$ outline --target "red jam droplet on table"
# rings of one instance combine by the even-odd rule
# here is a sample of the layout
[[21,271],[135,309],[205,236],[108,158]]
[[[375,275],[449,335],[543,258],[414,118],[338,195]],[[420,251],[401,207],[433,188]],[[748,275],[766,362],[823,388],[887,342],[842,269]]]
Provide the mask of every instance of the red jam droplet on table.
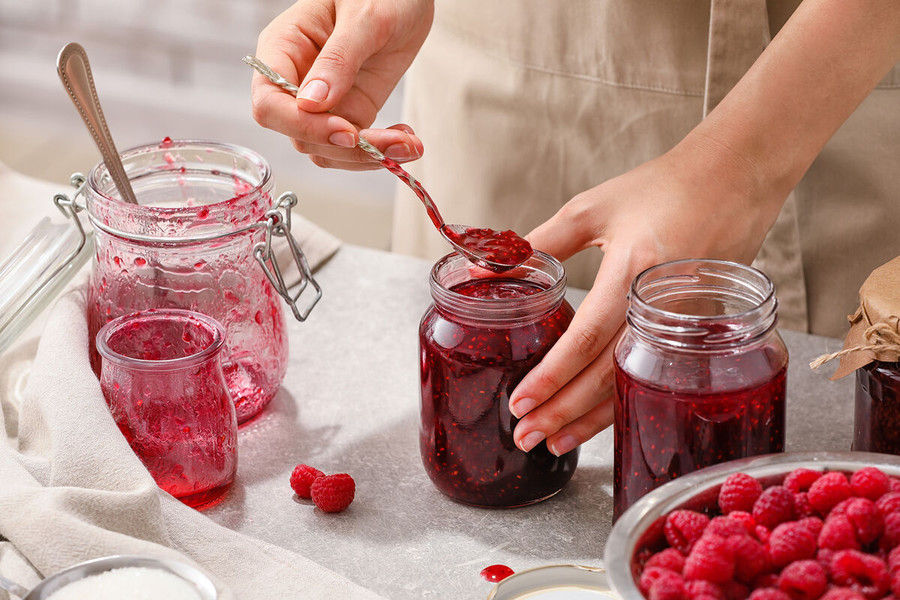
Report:
[[499,582],[514,574],[514,571],[506,565],[496,564],[484,568],[480,573],[481,577],[488,582],[495,583]]
[[512,268],[523,263],[533,255],[533,249],[529,242],[511,230],[499,231],[487,228],[468,227],[463,234],[454,231],[450,228],[445,228],[447,235],[457,244],[484,258],[488,262]]

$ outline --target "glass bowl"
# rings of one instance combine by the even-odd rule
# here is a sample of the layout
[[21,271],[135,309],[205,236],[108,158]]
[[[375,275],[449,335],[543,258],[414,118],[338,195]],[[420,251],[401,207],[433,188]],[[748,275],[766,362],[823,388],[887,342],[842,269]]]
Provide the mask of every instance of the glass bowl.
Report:
[[738,472],[743,472],[760,480],[764,487],[780,484],[788,473],[799,467],[825,471],[840,471],[851,473],[867,466],[879,467],[888,476],[900,477],[900,456],[860,452],[793,452],[766,455],[731,461],[703,469],[680,477],[652,491],[632,505],[614,524],[606,545],[604,559],[610,588],[625,600],[644,600],[636,582],[632,560],[636,552],[661,539],[665,515],[676,509],[702,510],[716,504],[719,488],[728,476]]

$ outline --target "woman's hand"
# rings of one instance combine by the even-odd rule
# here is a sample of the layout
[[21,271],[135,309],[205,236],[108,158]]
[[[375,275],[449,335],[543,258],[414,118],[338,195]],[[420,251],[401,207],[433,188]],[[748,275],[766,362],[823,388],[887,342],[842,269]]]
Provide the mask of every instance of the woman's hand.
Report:
[[605,251],[594,285],[579,308],[568,330],[541,362],[519,384],[510,398],[510,410],[521,419],[513,435],[517,445],[526,452],[545,438],[550,451],[559,456],[581,444],[613,422],[613,348],[623,330],[629,289],[634,277],[648,267],[671,260],[690,258],[716,258],[748,263],[756,256],[767,231],[777,216],[781,202],[760,202],[748,175],[753,171],[739,161],[730,161],[728,150],[698,137],[686,141],[667,154],[585,192],[570,200],[555,216],[526,236],[534,246],[562,260],[593,245]]
[[431,26],[433,15],[433,0],[300,0],[270,23],[259,35],[256,55],[282,76],[300,85],[300,91],[295,98],[257,73],[251,86],[253,118],[261,125],[290,137],[296,150],[309,155],[318,166],[359,170],[379,167],[365,152],[356,148],[360,133],[389,157],[399,162],[413,160],[422,155],[423,144],[408,126],[401,124],[385,129],[367,130],[419,50]]

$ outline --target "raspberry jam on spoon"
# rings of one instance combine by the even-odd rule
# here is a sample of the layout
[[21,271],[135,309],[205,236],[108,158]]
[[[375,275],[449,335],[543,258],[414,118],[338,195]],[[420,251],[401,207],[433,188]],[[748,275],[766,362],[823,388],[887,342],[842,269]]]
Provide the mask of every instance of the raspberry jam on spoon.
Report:
[[[384,156],[381,151],[360,136],[358,146],[407,184],[424,204],[429,217],[443,237],[454,249],[473,263],[483,268],[496,272],[503,272],[522,264],[534,253],[530,243],[511,230],[501,231],[485,228],[478,228],[462,225],[445,223],[434,202],[419,182],[396,162]],[[299,88],[281,76],[252,54],[244,57],[243,61],[274,83],[287,91],[296,94]]]

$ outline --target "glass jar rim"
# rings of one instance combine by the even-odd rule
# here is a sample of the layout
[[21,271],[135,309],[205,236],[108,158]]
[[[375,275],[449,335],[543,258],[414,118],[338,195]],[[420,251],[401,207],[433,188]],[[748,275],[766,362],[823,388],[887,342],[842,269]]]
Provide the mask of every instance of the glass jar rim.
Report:
[[[162,206],[126,203],[111,193],[115,189],[104,161],[100,161],[89,171],[85,185],[88,214],[92,225],[96,228],[121,238],[142,242],[173,244],[202,242],[224,238],[247,229],[249,224],[262,218],[264,210],[257,215],[248,215],[247,222],[234,223],[232,227],[216,227],[213,232],[199,232],[189,236],[149,235],[115,226],[107,222],[112,214],[117,221],[135,222],[154,221],[173,223],[181,216],[186,223],[197,223],[204,213],[220,213],[231,216],[272,187],[272,172],[268,161],[254,150],[234,144],[196,139],[172,140],[167,139],[160,142],[138,145],[122,151],[120,155],[128,173],[129,161],[157,153],[163,158],[159,164],[161,168],[144,166],[138,177],[170,172],[179,177],[186,177],[167,158],[173,152],[193,150],[230,156],[233,160],[242,159],[259,172],[253,180],[241,179],[248,187],[229,198],[215,202],[192,205]],[[226,174],[225,168],[234,168],[234,164],[209,163],[208,173],[220,177]],[[205,164],[198,154],[197,164]]]
[[[544,313],[563,299],[566,289],[566,276],[564,267],[560,261],[545,252],[535,250],[534,254],[523,264],[503,273],[496,273],[477,266],[459,253],[452,252],[439,259],[432,267],[429,279],[432,297],[436,304],[453,312],[481,320],[502,321],[519,319],[526,315]],[[514,298],[484,298],[468,296],[457,292],[450,288],[472,280],[509,278],[538,283],[543,289],[533,294]],[[467,276],[448,283],[441,277],[464,269]]]
[[[103,359],[135,370],[160,371],[178,370],[204,363],[221,351],[224,346],[226,333],[223,325],[217,320],[207,315],[194,311],[182,309],[166,308],[162,309],[149,309],[127,314],[110,321],[99,330],[96,336],[96,349]],[[199,325],[212,336],[210,342],[197,352],[172,359],[163,359],[159,360],[134,358],[120,353],[111,348],[108,341],[113,335],[129,323],[139,319],[162,320],[176,318]]]
[[[753,267],[732,261],[713,259],[685,259],[661,263],[647,268],[633,279],[628,296],[629,300],[627,320],[632,329],[649,339],[679,346],[691,346],[691,337],[698,338],[698,345],[714,344],[719,347],[745,343],[770,331],[777,323],[777,302],[774,285],[764,273]],[[707,315],[673,311],[654,305],[658,300],[690,291],[696,292],[701,290],[708,292],[710,296],[740,300],[746,306],[734,311]],[[712,327],[721,323],[738,326],[716,333],[710,333]],[[717,284],[702,281],[702,275],[719,280]],[[679,343],[666,338],[670,334],[677,335]]]

